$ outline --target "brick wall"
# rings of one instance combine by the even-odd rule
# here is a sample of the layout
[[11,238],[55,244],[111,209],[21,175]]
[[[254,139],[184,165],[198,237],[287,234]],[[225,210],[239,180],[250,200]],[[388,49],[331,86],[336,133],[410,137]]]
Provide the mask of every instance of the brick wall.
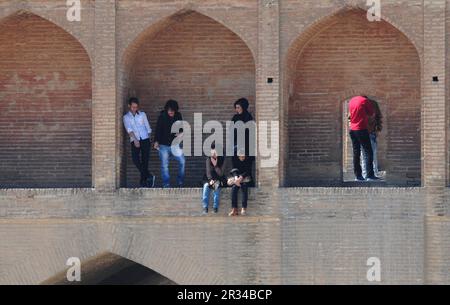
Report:
[[386,22],[368,23],[364,12],[356,10],[346,14],[335,23],[322,31],[302,49],[300,54],[292,64],[295,68],[289,100],[289,138],[288,185],[317,184],[337,184],[341,183],[343,101],[357,94],[375,96],[385,101],[388,115],[385,120],[389,126],[387,137],[387,161],[388,182],[399,185],[420,184],[420,114],[420,62],[416,50],[406,37]]
[[[0,19],[22,8],[55,23],[55,34],[47,30],[52,24],[41,20],[44,25],[29,30],[39,37],[39,42],[14,45],[14,50],[39,50],[40,41],[52,46],[61,45],[78,60],[60,62],[57,48],[40,53],[23,65],[20,60],[12,61],[11,41],[4,39],[18,32],[11,22],[22,28],[28,22],[18,23],[18,19],[1,20],[0,67],[0,125],[4,127],[4,107],[11,108],[5,99],[6,69],[21,71],[37,66],[41,72],[53,66],[69,71],[89,71],[87,55],[82,66],[77,58],[82,52],[72,52],[74,46],[81,48],[63,29],[72,34],[91,55],[94,75],[93,122],[93,149],[94,189],[46,189],[0,190],[0,283],[37,283],[63,270],[68,257],[75,256],[85,259],[106,251],[118,254],[149,267],[182,284],[211,283],[297,284],[330,283],[366,284],[366,258],[376,256],[382,259],[382,284],[448,283],[449,250],[449,193],[443,182],[448,168],[448,146],[446,140],[449,124],[443,92],[447,91],[448,62],[445,57],[448,44],[449,0],[383,0],[382,16],[399,31],[384,23],[362,24],[363,13],[349,13],[347,5],[364,8],[367,1],[269,0],[173,0],[155,1],[133,0],[82,0],[82,23],[70,23],[65,19],[66,8],[62,2],[50,0],[0,1]],[[281,164],[279,178],[274,168],[260,170],[265,181],[250,193],[249,217],[232,219],[225,216],[231,200],[229,190],[223,192],[220,214],[201,218],[200,189],[116,189],[126,178],[134,184],[136,172],[131,164],[121,161],[126,148],[121,121],[125,96],[142,91],[144,106],[153,120],[165,100],[160,97],[175,85],[171,82],[154,92],[148,89],[157,75],[163,78],[169,68],[179,72],[175,61],[170,61],[165,70],[158,70],[172,53],[162,54],[161,47],[184,47],[189,38],[205,37],[213,47],[191,43],[191,55],[200,54],[209,62],[215,50],[242,55],[243,43],[218,23],[223,24],[246,42],[255,58],[258,73],[243,80],[248,86],[238,89],[254,96],[252,111],[262,119],[278,117],[282,126],[280,155],[289,161],[289,140],[304,140],[307,134],[289,138],[290,116],[289,93],[301,93],[299,101],[323,102],[336,112],[322,112],[317,103],[302,109],[312,113],[312,122],[321,122],[320,115],[335,123],[319,131],[328,136],[330,128],[336,135],[342,130],[339,105],[346,99],[362,90],[387,102],[388,127],[386,148],[399,147],[387,153],[387,157],[400,158],[400,152],[409,151],[419,163],[418,147],[422,146],[422,179],[417,179],[419,164],[407,181],[423,182],[424,188],[277,188],[280,179],[282,186],[291,163]],[[352,72],[355,66],[367,70],[358,47],[352,53],[344,45],[357,41],[378,45],[364,54],[374,72],[375,86],[361,85],[362,77],[348,88],[349,77],[335,77],[334,71]],[[392,132],[391,120],[402,125],[397,129],[402,136],[418,125],[420,82],[419,55],[423,64],[423,99],[422,142],[412,142],[406,150]],[[332,145],[317,147],[324,152],[319,161],[330,165],[328,176],[341,170],[341,137],[328,139]],[[10,156],[3,153],[5,144],[11,143],[5,128],[0,128],[0,176],[14,177],[18,171],[4,171],[3,166]],[[203,94],[201,105],[189,95],[180,97],[185,116],[211,101],[208,92]],[[54,80],[72,80],[59,85],[66,89],[57,98],[74,96],[71,85],[85,86],[73,81],[77,72]],[[292,167],[288,182],[297,181],[309,183],[300,167]],[[226,119],[231,118],[233,97],[218,101]],[[33,91],[38,98],[44,92],[56,96],[52,86],[40,83]],[[250,68],[251,56],[246,55],[229,65]],[[29,91],[22,79],[8,95]],[[34,117],[42,105],[27,97],[27,102],[38,110],[21,114]],[[308,97],[305,93],[322,93],[326,89],[326,99]],[[405,172],[398,172],[400,177],[391,184],[405,185]],[[193,9],[214,19],[216,23],[198,14],[183,14]],[[408,103],[408,119],[397,119]],[[158,172],[159,162],[153,154],[152,170]],[[410,96],[415,91],[418,98],[406,101],[397,96]],[[188,26],[189,17],[205,27]],[[315,79],[323,66],[328,68],[321,79]],[[216,80],[217,74],[209,73],[207,82]],[[226,82],[235,79],[232,73],[221,79]],[[442,80],[437,84],[430,81],[435,74]],[[223,39],[234,38],[231,49]],[[396,162],[403,170],[411,165],[407,163]],[[85,184],[71,184],[67,186],[91,186],[90,180]],[[192,79],[191,71],[185,70],[186,79]],[[39,135],[42,129],[34,128],[33,135]],[[273,84],[267,84],[267,77],[274,77]],[[312,128],[305,119],[306,132]],[[45,186],[61,186],[52,181]],[[222,93],[213,92],[212,97],[220,97]],[[326,185],[322,174],[319,185]],[[181,59],[188,58],[189,53],[182,53]],[[190,28],[192,36],[183,36]],[[47,66],[39,65],[46,58]]]
[[369,285],[366,277],[367,269],[367,260],[371,257],[378,257],[381,262],[381,284],[401,284],[407,278],[409,283],[420,284],[424,282],[424,205],[425,195],[422,188],[291,188],[281,193],[282,211],[282,240],[284,240],[282,256],[282,276],[284,284],[329,284],[333,283]]
[[[194,113],[202,113],[204,123],[210,120],[219,120],[225,128],[225,121],[230,120],[234,114],[233,103],[242,96],[248,98],[251,103],[250,112],[255,113],[255,67],[251,51],[239,37],[222,25],[208,17],[190,11],[171,17],[169,22],[161,30],[156,33],[149,29],[150,35],[144,39],[142,45],[137,49],[131,69],[132,75],[129,81],[129,94],[138,96],[141,100],[142,108],[148,115],[153,129],[156,129],[157,117],[168,99],[176,99],[179,103],[183,119],[189,122],[194,130]],[[187,157],[186,164],[186,186],[200,186],[205,168],[204,163],[205,157]],[[138,173],[131,160],[130,146],[126,138],[125,145],[127,160],[127,186],[136,186],[139,181]],[[150,168],[158,177],[158,185],[161,185],[160,172],[160,162],[156,151],[152,149]],[[176,177],[177,164],[172,162],[171,169],[172,179]],[[175,181],[171,182],[176,185]]]
[[[269,196],[258,191],[250,198],[249,217],[229,218],[224,215],[230,202],[227,193],[224,196],[220,215],[201,216],[200,190],[121,190],[114,194],[97,193],[92,190],[76,191],[25,190],[21,191],[0,191],[0,254],[0,283],[38,283],[63,270],[68,257],[76,256],[83,260],[102,252],[109,251],[144,265],[181,284],[217,283],[234,284],[369,284],[366,277],[368,257],[379,257],[382,263],[382,284],[420,284],[424,282],[424,203],[425,191],[421,188],[292,188],[275,190]],[[443,244],[440,252],[433,255],[433,267],[444,275],[448,260],[444,254],[446,250]],[[426,236],[433,234],[436,242],[449,225],[442,223]],[[10,201],[17,202],[17,207],[5,208]],[[33,259],[25,259],[29,253],[33,253]]]
[[91,187],[91,135],[92,131],[91,124],[91,76],[90,61],[82,46],[70,35],[55,25],[33,14],[23,13],[9,17],[1,23],[0,42],[0,138],[0,187]]
[[[448,50],[450,47],[450,0],[446,0],[446,10],[445,19],[446,17],[445,26],[446,42],[445,46],[445,50]],[[445,100],[446,108],[446,122],[445,120],[446,128],[446,134],[450,133],[450,107],[448,106],[450,102],[450,90],[449,86],[446,86],[446,102]],[[446,178],[446,182],[447,186],[450,186],[450,139],[447,135],[447,147],[446,145],[447,157]],[[446,53],[447,55],[445,59],[446,65],[445,70],[445,76],[447,80],[450,79],[450,59],[448,53]]]

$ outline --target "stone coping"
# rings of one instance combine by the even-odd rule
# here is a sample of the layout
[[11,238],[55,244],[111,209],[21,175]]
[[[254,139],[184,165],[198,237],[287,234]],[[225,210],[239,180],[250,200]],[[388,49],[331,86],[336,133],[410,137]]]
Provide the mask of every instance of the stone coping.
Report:
[[[20,195],[18,196],[50,195],[55,196],[59,195],[64,196],[76,195],[109,194],[125,195],[148,194],[152,194],[156,193],[162,195],[167,195],[198,194],[203,188],[171,188],[167,189],[159,188],[120,188],[113,191],[98,191],[94,188],[38,188],[22,189],[18,188],[16,189],[0,189],[0,196],[11,196]],[[262,188],[250,188],[250,192],[254,193],[267,191],[269,192],[278,191],[282,194],[285,193],[320,193],[324,194],[355,193],[364,193],[368,194],[375,193],[420,193],[427,189],[424,187],[290,187],[268,188],[260,187]],[[223,190],[226,192],[231,188],[227,188]],[[445,191],[450,191],[450,188],[446,188]]]

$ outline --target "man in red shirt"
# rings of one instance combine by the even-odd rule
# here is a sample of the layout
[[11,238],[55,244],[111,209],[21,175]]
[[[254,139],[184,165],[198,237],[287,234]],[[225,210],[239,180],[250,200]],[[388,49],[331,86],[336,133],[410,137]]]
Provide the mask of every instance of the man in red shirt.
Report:
[[356,177],[356,181],[366,181],[362,175],[361,160],[361,147],[365,156],[367,172],[367,181],[376,181],[380,179],[374,175],[373,160],[373,152],[368,129],[369,125],[369,119],[375,115],[375,110],[367,97],[363,96],[356,96],[350,100],[349,105],[350,131],[350,135],[353,146],[353,154],[354,172]]

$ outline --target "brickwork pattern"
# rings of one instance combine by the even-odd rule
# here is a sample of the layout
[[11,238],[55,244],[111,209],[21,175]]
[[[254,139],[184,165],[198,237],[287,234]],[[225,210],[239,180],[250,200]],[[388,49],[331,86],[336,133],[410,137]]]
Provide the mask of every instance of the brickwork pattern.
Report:
[[[382,10],[383,22],[370,25],[360,23],[367,1],[267,0],[170,0],[154,1],[132,0],[82,0],[82,22],[67,22],[65,1],[43,0],[2,0],[0,4],[0,108],[5,115],[13,104],[3,96],[17,96],[19,91],[5,91],[5,74],[33,67],[43,73],[49,67],[64,68],[65,75],[56,79],[84,89],[85,114],[91,117],[89,123],[79,111],[66,118],[83,124],[84,128],[70,128],[71,135],[86,131],[85,159],[86,182],[61,180],[71,189],[49,181],[50,175],[38,177],[42,189],[0,189],[0,284],[36,284],[64,271],[67,257],[77,256],[84,260],[105,252],[114,253],[146,266],[180,284],[366,284],[367,258],[375,256],[382,261],[382,284],[404,284],[449,283],[450,250],[449,230],[448,151],[448,66],[449,0],[384,0]],[[223,193],[221,211],[217,216],[200,217],[200,189],[150,190],[119,188],[127,184],[127,154],[121,120],[126,96],[142,92],[152,118],[162,105],[158,92],[150,91],[147,81],[172,53],[164,54],[160,47],[186,47],[188,38],[179,34],[192,33],[187,55],[198,51],[210,63],[215,51],[238,55],[237,62],[229,60],[225,66],[234,72],[223,78],[211,72],[207,80],[223,81],[218,88],[252,96],[252,109],[258,120],[274,119],[280,121],[280,167],[264,168],[257,162],[258,187],[250,192],[249,217],[232,219],[225,216],[230,203],[229,189]],[[290,93],[310,93],[322,82],[328,82],[337,98],[324,101],[336,110],[341,102],[361,89],[388,101],[389,130],[387,155],[403,159],[397,186],[413,180],[424,186],[415,188],[367,187],[329,187],[283,188],[302,176],[308,178],[302,170],[290,171],[289,147],[296,144],[288,132],[292,125]],[[382,47],[369,50],[367,55],[376,63],[377,86],[350,86],[347,78],[331,78],[333,69],[321,70],[327,65],[345,72],[349,56],[343,56],[340,62],[333,54],[349,50],[336,42],[380,42]],[[229,93],[204,91],[183,108],[186,116],[214,100],[230,118],[233,98]],[[0,115],[0,155],[0,181],[12,173],[4,170],[6,157],[3,147],[11,141],[9,124],[20,124]],[[28,77],[27,89],[50,94],[49,102],[59,105],[70,96],[71,111],[77,104],[72,102],[74,91],[66,90],[60,95],[51,94],[50,86]],[[336,137],[321,160],[333,165],[327,175],[337,178],[340,137]],[[340,131],[341,117],[313,107],[302,109],[311,113],[313,121],[323,113],[334,125],[323,128]],[[23,57],[26,61],[10,61],[12,47],[21,52],[28,49],[42,50],[42,56]],[[33,112],[21,112],[43,122],[48,118],[30,94],[21,102],[35,103]],[[400,122],[396,129],[409,136],[405,147],[392,133],[392,121]],[[60,45],[78,61],[76,65],[68,58],[56,59]],[[28,43],[14,45],[7,39],[14,34],[28,39]],[[356,50],[353,64],[366,68]],[[196,37],[207,37],[212,47],[205,43],[194,44]],[[28,31],[16,32],[30,21],[36,20]],[[39,46],[47,41],[54,47],[51,52]],[[172,59],[166,67],[179,71]],[[67,158],[73,161],[79,154],[74,150]],[[70,162],[70,169],[83,163]],[[432,76],[439,76],[439,82],[432,82]],[[403,86],[399,93],[393,85]],[[407,102],[401,96],[412,96]],[[28,187],[23,181],[17,187]]]
[[0,36],[0,101],[0,135],[2,139],[0,143],[0,187],[91,187],[92,123],[92,110],[91,64],[87,54],[77,40],[61,29],[38,16],[26,13],[20,13],[12,16],[3,21]]
[[[179,102],[181,112],[184,120],[188,122],[194,133],[194,113],[202,113],[203,124],[212,120],[218,121],[222,124],[224,133],[227,121],[231,120],[234,113],[233,105],[236,100],[242,97],[248,98],[251,104],[250,112],[255,113],[255,66],[251,51],[239,37],[223,26],[210,18],[195,12],[188,12],[183,15],[176,15],[166,28],[148,37],[139,48],[135,55],[134,61],[131,68],[130,95],[137,96],[142,100],[142,110],[146,112],[154,131],[156,131],[157,119],[167,100],[174,99]],[[192,156],[186,158],[186,187],[200,187],[205,170],[205,157]],[[127,157],[127,187],[137,186],[139,179],[137,170],[132,163],[129,140],[125,139],[125,153]],[[160,170],[160,162],[157,150],[152,150],[150,168],[158,178],[158,185],[161,185]],[[176,178],[177,164],[173,163],[171,167],[172,178]],[[191,134],[191,144],[195,145],[195,136]],[[201,136],[200,140],[205,140],[209,134]],[[193,156],[194,150],[192,145],[191,153]],[[171,184],[176,185],[174,179]],[[149,32],[153,34],[150,28]]]
[[295,67],[289,104],[289,132],[288,185],[328,185],[342,182],[343,120],[345,101],[355,94],[360,94],[373,96],[385,102],[387,116],[383,119],[389,126],[386,143],[388,182],[399,185],[420,185],[420,154],[421,150],[420,137],[421,104],[420,99],[420,61],[413,45],[401,33],[385,22],[368,22],[364,13],[358,10],[347,13],[325,30],[320,32],[302,50],[298,58],[292,62]]

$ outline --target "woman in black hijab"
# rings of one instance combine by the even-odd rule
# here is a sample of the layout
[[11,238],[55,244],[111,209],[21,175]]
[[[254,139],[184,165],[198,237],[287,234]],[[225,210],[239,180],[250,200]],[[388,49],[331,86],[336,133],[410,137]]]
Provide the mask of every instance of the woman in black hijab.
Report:
[[[249,102],[246,98],[241,98],[234,103],[234,107],[236,112],[231,121],[235,123],[242,122],[245,124],[249,122],[254,123],[254,119],[248,110],[249,106]],[[250,150],[250,142],[254,146],[255,141],[250,141],[250,130],[246,127],[245,134],[245,155],[253,159],[254,158],[255,150]],[[238,147],[238,131],[235,127],[234,132],[234,140],[233,151],[236,151],[242,147]],[[256,131],[256,128],[253,129]],[[256,126],[251,126],[254,127]]]

